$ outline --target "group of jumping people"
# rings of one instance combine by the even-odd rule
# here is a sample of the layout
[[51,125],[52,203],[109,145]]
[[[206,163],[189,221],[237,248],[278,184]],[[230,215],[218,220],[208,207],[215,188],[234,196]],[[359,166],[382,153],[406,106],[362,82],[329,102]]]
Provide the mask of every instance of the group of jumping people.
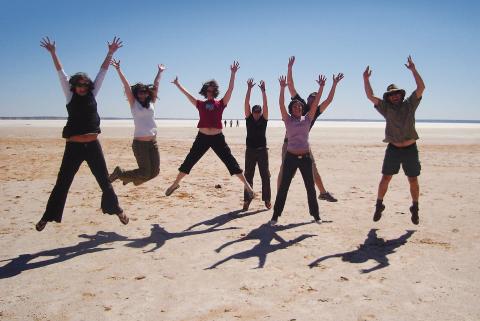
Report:
[[[120,61],[113,58],[114,53],[124,44],[117,36],[108,44],[108,52],[94,81],[81,71],[68,78],[57,55],[55,42],[46,37],[41,40],[41,46],[51,54],[66,100],[68,119],[61,135],[66,141],[64,154],[55,185],[50,195],[44,214],[36,225],[36,231],[42,231],[49,221],[61,222],[68,191],[81,164],[86,161],[102,190],[101,206],[103,213],[117,215],[122,224],[128,224],[129,218],[120,206],[111,183],[119,179],[125,185],[129,183],[139,185],[156,177],[160,170],[160,156],[156,139],[155,107],[161,76],[165,69],[163,64],[159,65],[153,84],[138,83],[131,85],[122,71]],[[222,114],[229,102],[233,91],[236,74],[240,67],[238,62],[234,61],[230,68],[231,73],[228,88],[223,97],[218,101],[219,85],[214,79],[204,82],[199,92],[203,99],[197,99],[184,88],[176,77],[172,82],[197,109],[199,114],[198,133],[189,152],[180,166],[176,177],[164,194],[169,196],[180,187],[180,183],[207,151],[211,148],[226,166],[230,174],[236,176],[244,186],[243,211],[247,210],[256,195],[252,187],[255,168],[258,164],[262,185],[262,200],[268,210],[272,207],[266,131],[269,115],[265,81],[260,81],[258,86],[262,94],[262,105],[250,105],[251,90],[256,86],[253,79],[248,79],[244,108],[247,131],[244,172],[232,154],[222,132]],[[280,88],[279,105],[286,132],[282,149],[282,162],[277,180],[277,192],[270,224],[275,225],[283,211],[290,184],[297,170],[301,173],[307,193],[309,212],[316,223],[321,223],[315,185],[320,190],[319,199],[334,202],[338,200],[325,189],[309,144],[309,133],[319,115],[324,112],[333,100],[337,86],[344,76],[341,72],[333,76],[332,86],[326,100],[320,102],[327,78],[320,74],[317,80],[318,90],[311,93],[305,101],[296,90],[293,78],[293,67],[296,57],[289,57],[287,76],[280,76],[279,81]],[[419,189],[418,178],[421,169],[416,141],[419,137],[415,129],[415,112],[420,102],[425,86],[410,55],[405,65],[413,74],[417,87],[415,91],[405,100],[406,92],[392,84],[388,86],[382,98],[374,96],[370,83],[371,70],[368,66],[363,74],[366,95],[386,121],[384,142],[388,143],[382,168],[382,176],[379,186],[373,221],[379,221],[385,208],[383,200],[392,176],[398,173],[401,165],[410,185],[412,204],[410,208],[412,222],[419,225]],[[135,127],[132,149],[139,168],[126,170],[118,166],[109,174],[98,136],[101,132],[96,97],[110,64],[116,69],[129,104]],[[287,86],[292,98],[286,107],[285,90]]]

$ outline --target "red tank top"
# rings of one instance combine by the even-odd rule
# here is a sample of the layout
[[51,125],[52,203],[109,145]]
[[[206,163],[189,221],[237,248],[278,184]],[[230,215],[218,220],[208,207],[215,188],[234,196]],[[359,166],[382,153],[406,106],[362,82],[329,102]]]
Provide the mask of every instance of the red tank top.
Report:
[[223,112],[226,106],[224,105],[223,100],[211,100],[201,101],[197,100],[196,106],[198,110],[199,114],[199,121],[196,128],[216,128],[221,129],[223,128],[222,123],[222,118]]

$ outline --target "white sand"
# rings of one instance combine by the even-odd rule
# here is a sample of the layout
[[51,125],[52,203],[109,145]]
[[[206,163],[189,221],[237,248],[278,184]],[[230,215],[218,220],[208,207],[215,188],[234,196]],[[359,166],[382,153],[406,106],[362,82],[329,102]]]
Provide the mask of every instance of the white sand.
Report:
[[[480,212],[478,193],[480,186],[480,131],[478,125],[418,124],[420,157],[422,163],[420,213],[421,223],[417,227],[410,222],[408,183],[403,174],[396,176],[385,199],[386,211],[380,223],[372,222],[373,207],[384,153],[383,126],[361,123],[357,127],[321,122],[311,132],[311,143],[325,184],[339,199],[338,203],[319,202],[322,218],[328,222],[319,226],[310,222],[305,190],[299,172],[294,179],[279,227],[272,229],[261,226],[270,219],[272,211],[265,211],[261,200],[255,200],[247,214],[233,212],[241,208],[242,187],[236,178],[231,178],[221,162],[210,150],[172,196],[165,198],[164,193],[191,146],[196,128],[160,125],[158,138],[161,156],[161,173],[157,178],[140,186],[114,184],[122,206],[131,218],[130,225],[122,226],[117,218],[101,214],[99,189],[86,164],[82,165],[70,190],[62,224],[49,224],[41,234],[34,230],[34,223],[41,217],[60,165],[64,144],[60,136],[64,121],[45,123],[34,121],[0,121],[1,146],[0,161],[1,196],[0,209],[0,320],[331,320],[479,320]],[[103,121],[101,140],[110,171],[117,164],[133,169],[135,162],[130,146],[133,127]],[[280,126],[268,129],[273,196],[275,196],[280,152],[284,131]],[[243,165],[245,128],[227,128],[224,132],[237,160]],[[257,170],[253,189],[260,192],[260,177]],[[232,258],[212,269],[207,268],[227,258]],[[322,258],[314,268],[308,265]],[[261,269],[258,258],[265,259]]]

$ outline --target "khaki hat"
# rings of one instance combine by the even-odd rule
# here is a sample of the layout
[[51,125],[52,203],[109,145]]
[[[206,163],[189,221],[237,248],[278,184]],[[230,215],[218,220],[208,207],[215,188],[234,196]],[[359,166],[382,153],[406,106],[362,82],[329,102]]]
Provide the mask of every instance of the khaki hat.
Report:
[[401,89],[400,89],[394,84],[390,84],[387,88],[386,92],[383,95],[383,100],[386,100],[387,96],[397,92],[400,92],[402,95],[402,100],[403,100],[406,94],[405,90]]

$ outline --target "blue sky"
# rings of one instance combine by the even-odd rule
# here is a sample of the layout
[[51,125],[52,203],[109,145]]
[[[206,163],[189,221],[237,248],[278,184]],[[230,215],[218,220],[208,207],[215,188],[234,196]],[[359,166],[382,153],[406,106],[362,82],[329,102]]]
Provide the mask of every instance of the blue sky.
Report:
[[[271,118],[280,118],[278,107],[278,76],[286,73],[289,55],[296,55],[294,74],[297,90],[305,96],[316,88],[315,79],[320,72],[328,76],[324,98],[330,89],[332,73],[343,72],[346,76],[339,85],[334,101],[325,114],[324,118],[381,119],[364,95],[362,73],[367,64],[374,70],[371,81],[375,94],[380,97],[388,84],[394,83],[410,92],[416,87],[413,78],[404,65],[407,56],[411,54],[426,84],[424,99],[417,112],[417,119],[457,119],[480,120],[480,109],[475,93],[479,87],[480,20],[480,5],[475,1],[333,1],[329,2],[300,0],[292,1],[142,1],[4,1],[0,15],[0,70],[0,116],[66,116],[65,102],[49,53],[38,45],[41,37],[48,35],[56,41],[58,54],[68,75],[82,70],[94,77],[107,51],[106,42],[118,34],[125,44],[116,54],[129,81],[153,82],[158,62],[168,66],[161,81],[156,113],[159,118],[198,118],[197,111],[170,82],[178,74],[181,83],[195,96],[204,81],[214,78],[220,83],[221,95],[225,92],[229,77],[229,65],[234,59],[240,61],[234,93],[223,118],[242,118],[246,81],[249,77],[266,80]],[[117,72],[111,67],[97,99],[102,117],[131,117]],[[261,103],[260,90],[254,90],[251,103]]]

